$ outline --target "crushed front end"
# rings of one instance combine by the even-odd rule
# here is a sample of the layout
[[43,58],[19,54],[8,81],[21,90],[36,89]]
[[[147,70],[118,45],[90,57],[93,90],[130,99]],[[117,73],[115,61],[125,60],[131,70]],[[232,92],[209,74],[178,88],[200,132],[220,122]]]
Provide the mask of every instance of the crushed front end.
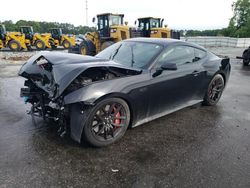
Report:
[[[79,112],[85,111],[87,105],[91,106],[95,100],[110,92],[118,82],[117,78],[140,74],[141,71],[125,68],[118,64],[111,61],[101,59],[94,57],[63,53],[49,52],[41,52],[29,59],[21,68],[18,75],[26,78],[24,84],[25,88],[21,88],[21,97],[23,97],[25,102],[31,104],[31,108],[29,113],[33,118],[36,116],[41,117],[45,120],[53,120],[59,127],[58,131],[62,137],[67,133],[71,133],[71,137],[80,143],[80,134],[76,137],[72,136],[74,132],[78,131],[79,127],[82,129],[82,122],[80,122],[76,125],[72,125],[71,120],[77,112],[71,109],[72,105],[77,103],[80,107]],[[103,81],[105,81],[106,87],[101,87],[97,84],[103,85]]]

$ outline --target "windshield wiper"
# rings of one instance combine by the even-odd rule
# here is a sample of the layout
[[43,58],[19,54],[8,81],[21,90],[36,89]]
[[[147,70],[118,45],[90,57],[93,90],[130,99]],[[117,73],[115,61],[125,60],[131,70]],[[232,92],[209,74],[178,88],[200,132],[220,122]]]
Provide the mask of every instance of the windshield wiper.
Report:
[[113,60],[115,56],[116,56],[119,51],[120,47],[121,49],[122,43],[116,50],[114,54],[113,55],[111,54],[109,58],[111,60]]

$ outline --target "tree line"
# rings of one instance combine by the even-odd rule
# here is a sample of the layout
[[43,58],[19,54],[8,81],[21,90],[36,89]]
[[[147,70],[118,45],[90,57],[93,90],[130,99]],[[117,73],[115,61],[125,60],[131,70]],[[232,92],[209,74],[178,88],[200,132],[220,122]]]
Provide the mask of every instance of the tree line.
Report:
[[[202,31],[198,30],[180,30],[181,36],[217,36],[240,37],[250,37],[250,0],[238,0],[232,4],[233,17],[230,20],[229,24],[227,28],[211,30],[206,30]],[[77,27],[72,24],[67,23],[49,22],[44,22],[30,21],[20,20],[15,23],[11,21],[6,21],[2,22],[6,27],[6,31],[19,31],[19,27],[24,25],[29,26],[33,26],[35,32],[42,33],[48,32],[48,28],[62,28],[63,33],[74,34],[84,34],[87,32],[95,31],[95,27],[81,26],[77,26]]]
[[28,21],[24,20],[20,20],[15,23],[13,21],[9,20],[1,22],[1,24],[5,25],[7,31],[20,31],[20,26],[32,26],[34,30],[34,32],[40,33],[44,33],[49,32],[49,29],[52,28],[62,28],[63,33],[68,34],[84,34],[87,32],[95,31],[95,29],[94,27],[82,26],[75,26],[72,24],[67,23],[49,22]]

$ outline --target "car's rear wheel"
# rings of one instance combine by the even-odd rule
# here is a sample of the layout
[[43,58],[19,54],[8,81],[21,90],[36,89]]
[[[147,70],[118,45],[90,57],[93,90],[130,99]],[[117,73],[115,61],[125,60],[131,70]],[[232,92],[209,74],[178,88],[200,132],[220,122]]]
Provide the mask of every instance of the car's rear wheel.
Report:
[[243,64],[244,66],[248,66],[250,62],[250,60],[247,60],[243,59]]
[[119,98],[109,98],[101,101],[91,110],[87,121],[84,127],[83,134],[83,139],[93,146],[97,147],[101,147],[106,146],[116,141],[122,137],[126,131],[128,127],[130,120],[130,110],[128,104],[123,100]]
[[242,55],[242,56],[244,59],[243,60],[243,64],[244,66],[248,66],[250,62],[250,49],[248,49],[244,51]]
[[213,78],[209,84],[207,91],[204,98],[204,104],[209,106],[213,106],[217,104],[220,99],[223,92],[225,86],[225,82],[223,76],[220,74],[216,74]]

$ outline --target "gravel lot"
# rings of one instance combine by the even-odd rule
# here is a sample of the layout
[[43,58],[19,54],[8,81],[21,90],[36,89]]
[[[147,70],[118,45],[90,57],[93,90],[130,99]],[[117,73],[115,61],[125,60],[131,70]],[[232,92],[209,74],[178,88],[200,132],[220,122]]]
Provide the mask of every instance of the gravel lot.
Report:
[[[19,95],[19,91],[24,79],[17,77],[17,72],[27,57],[19,61],[13,60],[14,55],[6,55],[0,51],[0,188],[11,187],[113,187],[217,187],[250,187],[250,89],[249,85],[250,77],[250,67],[243,67],[239,60],[231,59],[232,71],[229,83],[218,105],[214,107],[206,107],[199,105],[192,106],[153,121],[133,129],[128,130],[123,139],[107,148],[98,149],[80,145],[67,138],[60,138],[53,127],[40,121],[34,126],[29,115],[24,114],[29,106],[24,104]],[[232,58],[241,55],[243,48],[211,48],[212,51],[218,54],[227,55]],[[9,60],[4,58],[8,56]]]

